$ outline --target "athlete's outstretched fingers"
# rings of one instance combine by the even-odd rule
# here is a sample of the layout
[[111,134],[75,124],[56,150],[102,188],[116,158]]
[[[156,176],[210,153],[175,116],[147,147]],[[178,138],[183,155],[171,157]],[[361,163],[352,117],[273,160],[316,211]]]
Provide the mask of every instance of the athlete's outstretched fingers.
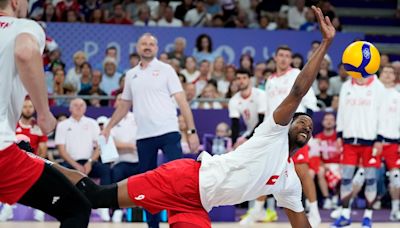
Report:
[[126,208],[136,206],[132,201],[129,196],[128,191],[128,183],[127,179],[124,180],[118,183],[118,203],[120,208]]

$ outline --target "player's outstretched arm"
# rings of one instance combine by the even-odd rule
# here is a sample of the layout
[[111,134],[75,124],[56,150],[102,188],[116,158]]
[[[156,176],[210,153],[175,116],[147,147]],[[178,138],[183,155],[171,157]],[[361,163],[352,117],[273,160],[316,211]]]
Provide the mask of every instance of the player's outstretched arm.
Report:
[[335,35],[335,29],[328,17],[324,17],[320,8],[313,6],[312,9],[318,21],[321,33],[323,38],[321,44],[311,57],[298,76],[289,94],[273,113],[273,116],[276,123],[283,126],[287,125],[291,120],[293,115],[298,107],[302,99],[306,94],[312,85],[316,77],[322,61]]
[[289,219],[290,223],[293,228],[311,228],[311,226],[304,212],[295,212],[289,209],[285,208],[285,212],[287,215]]

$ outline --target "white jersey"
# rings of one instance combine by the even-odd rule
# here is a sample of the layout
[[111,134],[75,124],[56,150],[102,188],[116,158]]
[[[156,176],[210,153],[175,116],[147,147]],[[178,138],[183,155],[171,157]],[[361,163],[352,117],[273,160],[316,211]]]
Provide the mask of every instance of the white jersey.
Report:
[[[271,77],[267,80],[266,84],[265,89],[267,104],[265,116],[270,115],[282,102],[289,94],[293,86],[296,79],[300,72],[300,70],[296,68],[290,68],[287,72],[279,76],[275,74],[271,75]],[[318,111],[317,100],[313,90],[310,88],[306,95],[303,98],[299,106],[298,107],[297,112],[306,112],[307,108],[313,111]]]
[[254,199],[260,196],[265,195],[273,194],[277,201],[278,206],[287,208],[297,212],[304,211],[301,200],[302,190],[300,181],[295,171],[293,162],[289,157],[289,146],[288,137],[289,125],[283,126],[276,124],[271,114],[256,128],[253,136],[247,141],[232,152],[226,154],[210,156],[207,152],[202,152],[198,159],[202,161],[199,173],[199,180],[200,196],[202,204],[205,210],[209,211],[214,207],[222,205],[231,205]]
[[237,92],[229,101],[229,118],[239,118],[242,116],[243,119],[247,128],[243,136],[248,136],[253,130],[256,126],[259,121],[258,115],[259,113],[264,114],[266,110],[266,100],[264,91],[256,88],[252,88],[250,96],[245,98],[241,96],[240,92]]
[[0,88],[0,150],[4,149],[10,145],[15,141],[15,131],[20,115],[25,97],[27,93],[19,77],[16,66],[14,54],[15,41],[17,36],[23,33],[31,34],[37,41],[41,52],[43,53],[45,42],[45,35],[43,29],[35,22],[31,20],[14,18],[15,17],[0,16],[0,75],[1,79]]
[[380,96],[384,97],[380,110],[378,128],[378,134],[386,138],[391,139],[400,139],[400,93],[394,88],[384,88],[385,93]]
[[342,86],[339,98],[339,104],[337,118],[337,132],[342,132],[342,138],[354,138],[366,140],[375,140],[377,136],[378,128],[379,109],[384,98],[384,85],[374,76],[371,77],[366,85],[360,85],[351,80],[346,81]]

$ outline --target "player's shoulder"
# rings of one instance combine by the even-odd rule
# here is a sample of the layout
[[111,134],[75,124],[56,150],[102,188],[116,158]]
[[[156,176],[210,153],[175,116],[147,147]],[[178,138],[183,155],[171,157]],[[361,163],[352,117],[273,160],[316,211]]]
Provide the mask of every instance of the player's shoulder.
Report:
[[230,98],[229,103],[233,102],[231,103],[238,102],[241,98],[240,92],[237,92]]
[[21,18],[19,19],[17,19],[13,22],[19,30],[24,31],[30,30],[35,32],[44,34],[44,31],[42,27],[35,21],[29,19]]

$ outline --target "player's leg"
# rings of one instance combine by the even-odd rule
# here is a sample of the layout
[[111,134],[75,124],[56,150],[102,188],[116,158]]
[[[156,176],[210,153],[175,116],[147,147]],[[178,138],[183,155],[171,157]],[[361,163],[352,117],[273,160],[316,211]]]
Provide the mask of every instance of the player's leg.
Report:
[[367,206],[364,213],[362,224],[363,227],[372,227],[372,221],[373,205],[376,199],[377,195],[377,170],[380,166],[380,157],[374,156],[372,150],[372,146],[362,146],[362,161],[365,172],[365,187],[364,194],[367,202]]
[[261,196],[254,200],[253,206],[252,204],[251,206],[251,201],[249,201],[249,208],[245,215],[243,215],[239,223],[241,225],[250,225],[255,223],[256,222],[260,222],[265,220],[266,216],[266,211],[264,207],[265,201],[267,198],[267,196]]
[[41,175],[34,185],[26,192],[18,202],[25,205],[38,209],[58,219],[61,223],[61,227],[73,227],[80,228],[87,227],[91,210],[91,204],[79,190],[73,186],[68,179],[50,165],[46,164]]
[[318,226],[321,222],[321,218],[319,212],[315,185],[314,181],[309,174],[309,167],[307,163],[297,163],[296,165],[295,163],[295,168],[297,175],[298,175],[302,185],[303,191],[306,197],[309,201],[310,202],[310,206],[308,216],[310,224],[313,227],[318,227]]
[[398,151],[399,146],[396,144],[388,144],[383,146],[382,156],[385,160],[387,167],[389,171],[389,192],[392,200],[391,203],[391,207],[390,220],[395,221],[400,221],[400,200],[399,202],[400,194],[400,157]]
[[326,209],[330,209],[332,208],[332,204],[331,200],[329,196],[329,190],[328,185],[326,180],[325,175],[327,171],[324,164],[322,162],[318,171],[317,176],[319,187],[323,196],[324,200],[323,208]]

